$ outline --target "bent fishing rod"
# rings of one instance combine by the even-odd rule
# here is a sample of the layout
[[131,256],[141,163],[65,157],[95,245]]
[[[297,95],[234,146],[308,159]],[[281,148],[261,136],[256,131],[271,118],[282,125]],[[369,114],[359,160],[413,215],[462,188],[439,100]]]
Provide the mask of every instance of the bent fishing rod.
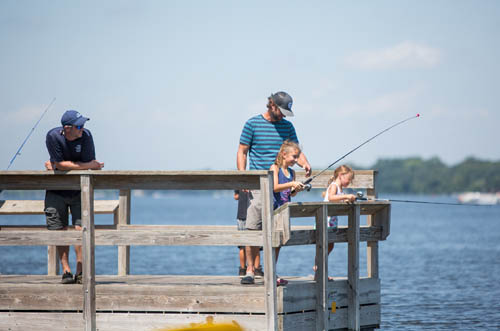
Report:
[[55,101],[57,99],[54,97],[53,99],[47,107],[29,133],[17,151],[14,155],[9,164],[6,170],[10,170],[9,169],[18,155],[20,155],[20,153],[25,144],[28,140],[42,119],[48,111]]
[[410,120],[420,117],[420,113],[415,115],[408,118],[398,122],[378,133],[364,142],[347,153],[332,163],[327,167],[312,177],[301,183],[305,185],[305,189],[310,192],[311,187],[312,187],[310,183],[317,177],[337,163],[355,151],[363,146],[377,137],[393,128]]

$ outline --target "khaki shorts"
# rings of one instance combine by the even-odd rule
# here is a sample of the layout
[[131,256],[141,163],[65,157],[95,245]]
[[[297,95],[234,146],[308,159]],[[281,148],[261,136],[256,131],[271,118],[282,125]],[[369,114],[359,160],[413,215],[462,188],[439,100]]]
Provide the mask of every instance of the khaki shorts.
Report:
[[262,211],[261,194],[260,190],[251,190],[249,193],[249,205],[247,211],[246,228],[249,230],[262,230]]

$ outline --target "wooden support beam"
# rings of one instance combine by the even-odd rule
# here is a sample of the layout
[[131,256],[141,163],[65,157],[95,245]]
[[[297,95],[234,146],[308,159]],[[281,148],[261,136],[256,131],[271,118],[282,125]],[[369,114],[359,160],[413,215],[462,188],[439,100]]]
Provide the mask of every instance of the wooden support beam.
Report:
[[49,245],[48,247],[47,245],[47,256],[48,260],[47,267],[47,275],[52,276],[58,275],[60,273],[59,270],[60,270],[59,259],[57,252],[57,246],[53,245]]
[[[119,208],[118,225],[130,225],[131,196],[131,190],[120,190],[119,195]],[[120,245],[122,246],[118,246],[118,275],[123,276],[130,274],[130,246],[124,246]]]
[[[371,278],[379,278],[379,248],[378,241],[367,241],[367,276]],[[367,199],[375,199],[378,197],[376,189],[377,177],[377,172],[375,171],[373,175],[373,183],[374,189],[367,189],[366,194]],[[374,215],[367,215],[367,226],[375,226],[375,219]]]
[[96,318],[95,273],[95,248],[94,225],[94,199],[93,178],[89,175],[81,175],[81,196],[83,245],[83,294],[84,300],[83,311],[83,315],[85,322],[85,331],[96,331]]
[[268,172],[267,176],[261,176],[260,182],[262,213],[262,231],[264,247],[263,253],[264,257],[264,264],[265,272],[264,277],[265,281],[266,301],[266,323],[268,331],[278,331],[277,314],[277,301],[276,278],[275,268],[276,264],[275,250],[272,246],[272,235],[274,230],[273,213],[272,207],[273,205],[273,179],[272,172]]
[[316,330],[319,331],[328,330],[329,311],[328,308],[328,295],[327,291],[328,285],[328,242],[327,213],[328,206],[324,205],[317,211],[315,219],[316,221],[316,253],[315,264],[317,268],[315,275],[316,285]]
[[360,229],[359,231],[360,223],[360,208],[359,204],[355,203],[351,207],[351,211],[348,216],[348,329],[360,331],[359,296],[359,245]]

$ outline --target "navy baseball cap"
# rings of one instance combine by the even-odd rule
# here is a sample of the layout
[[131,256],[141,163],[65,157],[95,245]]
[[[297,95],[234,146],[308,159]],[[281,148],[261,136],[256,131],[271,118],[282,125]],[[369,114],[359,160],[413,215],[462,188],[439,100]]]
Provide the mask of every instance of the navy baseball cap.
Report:
[[87,120],[91,120],[89,118],[83,117],[80,113],[75,110],[67,110],[63,115],[61,119],[61,124],[64,126],[68,125],[77,126],[83,126]]
[[283,115],[289,117],[293,117],[294,115],[292,111],[292,106],[293,102],[292,98],[288,93],[281,91],[271,95],[270,99],[271,98],[274,103],[278,106]]

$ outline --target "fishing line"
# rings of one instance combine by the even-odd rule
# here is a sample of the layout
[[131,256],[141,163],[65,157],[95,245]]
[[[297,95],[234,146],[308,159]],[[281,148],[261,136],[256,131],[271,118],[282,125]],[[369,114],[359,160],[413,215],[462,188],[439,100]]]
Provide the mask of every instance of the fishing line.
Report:
[[361,201],[385,201],[401,203],[406,203],[425,204],[442,205],[463,206],[485,206],[487,205],[475,204],[454,203],[436,202],[427,201],[411,200],[387,199],[370,199],[364,196],[362,192],[357,192],[356,195],[356,200]]
[[28,140],[38,125],[39,123],[50,108],[55,101],[57,99],[54,97],[53,99],[47,107],[29,133],[17,151],[14,155],[9,164],[6,170],[10,170],[9,169],[18,155],[20,155],[20,153],[25,144]]
[[342,156],[327,167],[317,174],[303,182],[304,185],[306,190],[308,191],[312,188],[311,187],[310,183],[317,177],[337,163],[358,149],[366,144],[380,135],[401,124],[410,120],[420,117],[420,113],[415,115],[408,118],[398,122],[378,133],[361,144]]

